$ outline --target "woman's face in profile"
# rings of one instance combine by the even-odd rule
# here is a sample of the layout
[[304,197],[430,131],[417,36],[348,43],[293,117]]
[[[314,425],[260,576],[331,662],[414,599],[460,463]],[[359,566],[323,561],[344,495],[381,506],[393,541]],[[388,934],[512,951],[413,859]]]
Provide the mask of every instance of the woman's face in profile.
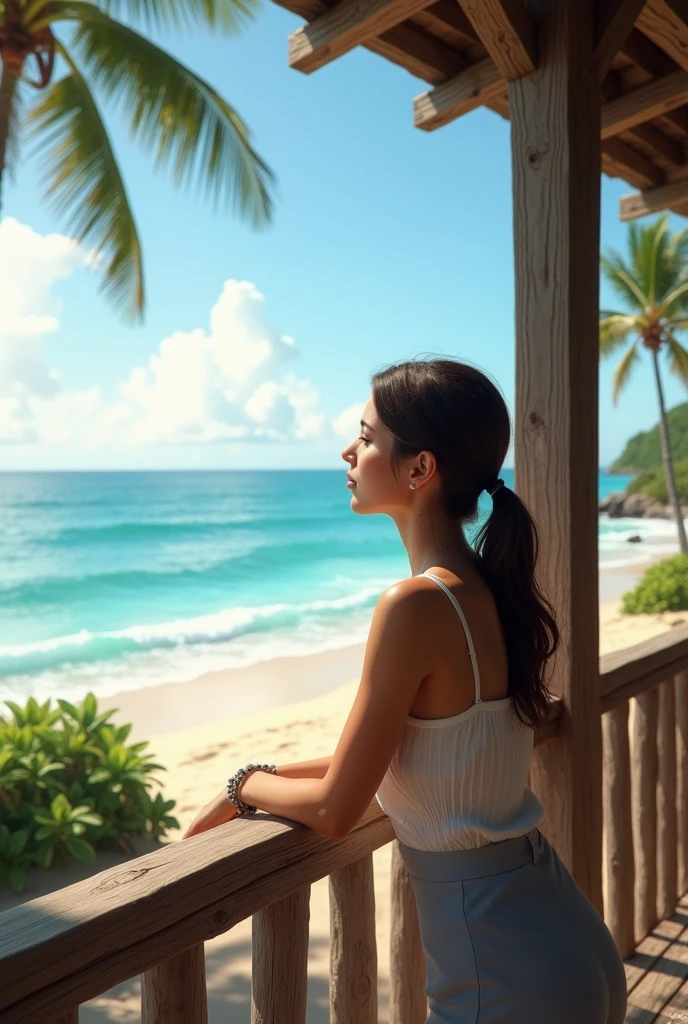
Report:
[[388,513],[408,504],[411,493],[403,466],[399,467],[397,478],[394,474],[391,465],[393,438],[379,420],[371,397],[366,404],[362,414],[360,435],[342,451],[342,457],[349,465],[348,475],[352,510],[360,514]]

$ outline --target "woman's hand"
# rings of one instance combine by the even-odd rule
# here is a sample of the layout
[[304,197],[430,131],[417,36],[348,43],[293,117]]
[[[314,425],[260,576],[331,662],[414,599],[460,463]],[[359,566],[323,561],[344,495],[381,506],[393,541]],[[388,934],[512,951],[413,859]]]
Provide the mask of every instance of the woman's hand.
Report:
[[237,816],[237,808],[229,799],[225,788],[209,803],[198,813],[185,833],[182,838],[186,839],[229,821]]

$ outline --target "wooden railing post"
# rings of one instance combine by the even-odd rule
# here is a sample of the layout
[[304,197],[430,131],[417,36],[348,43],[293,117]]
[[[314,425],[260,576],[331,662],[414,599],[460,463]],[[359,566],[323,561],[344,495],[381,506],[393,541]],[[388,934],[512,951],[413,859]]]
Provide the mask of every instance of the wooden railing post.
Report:
[[307,972],[310,905],[310,884],[252,915],[252,967],[251,1024],[305,1024],[307,999]]
[[188,949],[157,965],[141,975],[141,1024],[207,1024],[207,1005],[204,945],[202,943]]
[[630,703],[630,735],[633,835],[633,845],[635,869],[634,903],[635,907],[635,940],[638,944],[650,932],[657,922],[657,870],[656,847],[657,825],[656,807],[657,785],[657,753],[658,695],[656,686],[632,699]]
[[603,876],[604,918],[623,958],[629,957],[634,952],[634,875],[633,842],[631,819],[631,775],[628,727],[629,723],[629,702],[623,702],[602,716],[603,748]]
[[393,840],[392,848],[390,898],[391,902],[390,956],[390,995],[389,1016],[390,1024],[424,1024],[427,1016],[427,999],[425,995],[425,962],[422,947],[415,898],[408,874],[400,854],[398,841]]
[[657,915],[660,920],[670,917],[674,913],[678,899],[677,886],[677,809],[676,800],[677,782],[674,680],[672,676],[658,686],[659,696],[657,744],[658,752],[657,820]]
[[677,885],[679,897],[688,890],[688,670],[683,670],[674,677],[675,695],[676,743],[677,805]]
[[378,1015],[377,994],[377,954],[375,928],[375,902],[372,853],[331,873],[329,877],[330,907],[330,1024],[377,1024]]

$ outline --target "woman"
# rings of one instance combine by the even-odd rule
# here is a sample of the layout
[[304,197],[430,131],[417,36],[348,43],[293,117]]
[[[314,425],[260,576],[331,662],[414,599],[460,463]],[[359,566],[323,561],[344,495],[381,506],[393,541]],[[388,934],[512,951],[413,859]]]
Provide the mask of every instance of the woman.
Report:
[[[184,838],[258,808],[305,824],[331,837],[342,838],[356,825],[374,796],[391,819],[415,893],[426,963],[426,989],[433,1024],[622,1024],[627,1007],[624,967],[610,932],[537,826],[544,808],[526,784],[535,728],[547,713],[546,669],[559,641],[551,608],[536,584],[537,532],[527,508],[497,477],[509,447],[510,423],[504,400],[490,379],[473,367],[449,360],[403,362],[374,375],[358,438],[344,450],[352,510],[360,514],[386,513],[394,520],[408,554],[412,575],[384,591],[374,611],[359,690],[333,756],[286,766],[250,765],[229,779],[228,788],[199,813]],[[475,519],[481,491],[492,494],[493,509],[472,550],[464,537],[464,525]]]

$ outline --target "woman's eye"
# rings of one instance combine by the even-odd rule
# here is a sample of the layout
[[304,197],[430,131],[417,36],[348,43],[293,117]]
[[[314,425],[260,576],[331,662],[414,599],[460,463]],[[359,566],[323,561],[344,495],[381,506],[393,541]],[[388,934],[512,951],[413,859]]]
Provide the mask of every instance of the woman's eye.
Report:
[[363,441],[366,446],[368,446],[370,442],[369,439],[366,438],[362,436],[359,439]]

